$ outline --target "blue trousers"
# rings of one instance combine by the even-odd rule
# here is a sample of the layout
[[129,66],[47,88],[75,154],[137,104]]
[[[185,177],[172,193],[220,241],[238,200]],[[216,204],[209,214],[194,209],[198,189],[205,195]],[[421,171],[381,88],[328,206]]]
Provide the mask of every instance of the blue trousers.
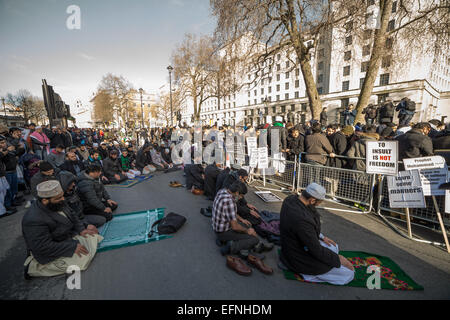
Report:
[[6,173],[6,175],[5,176],[10,186],[10,187],[7,191],[5,198],[5,207],[9,208],[10,207],[11,207],[15,197],[18,192],[18,181],[17,172],[12,172],[14,173]]

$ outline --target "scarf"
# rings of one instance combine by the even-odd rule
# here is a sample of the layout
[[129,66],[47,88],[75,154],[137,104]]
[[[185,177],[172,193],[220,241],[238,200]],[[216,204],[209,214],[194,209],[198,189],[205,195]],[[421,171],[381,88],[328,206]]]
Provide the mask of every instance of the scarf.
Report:
[[[49,138],[44,134],[46,133],[40,133],[36,131],[34,131],[30,136],[34,138],[40,142],[43,143],[49,144],[50,142]],[[51,152],[50,151],[50,149],[48,145],[47,144],[46,150],[47,148],[47,153]]]

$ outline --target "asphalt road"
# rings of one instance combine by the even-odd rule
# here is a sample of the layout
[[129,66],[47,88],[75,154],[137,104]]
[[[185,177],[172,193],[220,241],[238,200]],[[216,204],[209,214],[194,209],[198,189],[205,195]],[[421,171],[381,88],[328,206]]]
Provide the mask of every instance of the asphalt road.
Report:
[[[227,268],[216,244],[210,220],[199,213],[200,208],[213,204],[201,196],[195,196],[183,188],[173,189],[168,186],[170,180],[183,181],[182,171],[168,174],[158,173],[150,180],[128,189],[108,189],[114,200],[119,202],[118,214],[162,207],[167,208],[165,213],[174,212],[187,216],[187,223],[173,238],[141,245],[100,253],[95,258],[88,270],[82,273],[81,290],[67,290],[65,276],[27,281],[23,279],[23,263],[25,259],[25,244],[21,234],[21,221],[24,211],[0,220],[0,299],[156,299],[179,300],[240,300],[245,299],[268,300],[315,299],[450,299],[450,255],[441,249],[425,244],[414,242],[402,237],[372,216],[341,212],[322,211],[323,233],[338,243],[341,250],[363,251],[390,257],[417,282],[425,287],[425,291],[403,292],[311,284],[285,280],[277,265],[276,249],[266,255],[266,263],[274,268],[275,273],[269,277],[255,270],[250,277],[242,277]],[[279,212],[281,203],[267,205],[251,191],[247,196],[248,201],[259,208]]]

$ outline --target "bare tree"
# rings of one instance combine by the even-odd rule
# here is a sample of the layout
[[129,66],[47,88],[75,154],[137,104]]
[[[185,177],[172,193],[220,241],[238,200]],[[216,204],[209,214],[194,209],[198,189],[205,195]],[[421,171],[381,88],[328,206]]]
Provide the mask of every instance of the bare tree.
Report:
[[[291,60],[291,70],[300,65],[313,118],[319,120],[322,106],[315,82],[311,65],[311,59],[321,34],[325,32],[332,26],[347,19],[354,13],[347,8],[355,6],[356,1],[350,0],[346,1],[288,0],[210,0],[213,14],[218,17],[218,23],[216,31],[216,37],[225,44],[236,44],[250,37],[253,41],[244,41],[245,45],[251,47],[244,50],[252,55],[252,63],[256,68],[254,80],[267,76],[273,69],[275,61],[274,56],[283,53]],[[292,59],[291,55],[295,55],[297,59]]]
[[[377,4],[373,5],[379,13],[379,25],[375,32],[372,48],[372,52],[371,56],[356,108],[357,110],[357,115],[354,123],[363,122],[364,118],[362,114],[363,109],[368,105],[383,57],[392,52],[392,44],[399,39],[403,42],[402,49],[402,54],[396,59],[404,59],[409,63],[411,63],[408,59],[413,49],[422,55],[431,54],[437,55],[444,54],[449,58],[450,22],[449,17],[450,1],[430,0],[401,0],[395,2],[396,19],[390,20],[394,3],[393,0],[380,0],[377,8]],[[396,24],[389,25],[390,21],[392,21]],[[361,15],[366,13],[359,11]],[[385,43],[389,43],[388,47]]]
[[29,120],[38,122],[44,120],[47,115],[44,103],[45,102],[41,99],[32,95],[28,90],[22,89],[15,94],[7,93],[5,100],[8,104],[15,106],[19,113],[23,113],[23,116],[26,122],[31,121]]
[[153,116],[159,119],[163,119],[169,126],[171,122],[171,114],[175,114],[181,110],[183,99],[182,93],[178,90],[174,90],[172,93],[172,107],[171,109],[170,93],[165,94],[160,97],[160,102],[157,106],[152,106],[152,110],[154,108]]
[[205,36],[198,37],[192,34],[186,34],[183,42],[173,51],[172,60],[174,71],[175,81],[178,86],[181,95],[181,99],[191,98],[194,106],[194,119],[199,120],[203,103],[210,98],[218,96],[218,79],[224,75],[224,69],[221,65],[218,60],[217,50],[214,45],[211,37]]
[[[109,112],[113,118],[114,111],[117,110],[119,116],[126,122],[130,115],[133,111],[133,107],[131,101],[133,100],[133,96],[137,94],[137,92],[133,87],[131,83],[122,76],[119,76],[109,73],[102,78],[98,88],[98,92],[105,93],[109,95],[109,104],[99,104],[102,106],[108,108],[102,112]],[[102,100],[104,97],[102,95]]]
[[94,112],[94,121],[96,122],[107,123],[113,121],[112,103],[112,99],[109,93],[104,90],[99,90],[93,100]]

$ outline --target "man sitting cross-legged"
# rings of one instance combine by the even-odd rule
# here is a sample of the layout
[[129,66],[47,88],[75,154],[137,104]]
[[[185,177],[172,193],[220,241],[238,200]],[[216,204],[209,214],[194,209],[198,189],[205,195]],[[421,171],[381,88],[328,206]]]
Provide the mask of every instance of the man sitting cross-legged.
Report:
[[282,264],[280,267],[286,268],[302,276],[306,281],[315,282],[326,282],[337,285],[345,285],[352,281],[354,277],[354,269],[350,261],[339,254],[338,245],[332,240],[322,235],[321,228],[320,216],[316,208],[325,198],[326,191],[323,187],[315,183],[311,183],[300,196],[294,195],[287,197],[283,202],[280,217],[281,252],[280,259]]
[[110,155],[108,159],[103,160],[103,168],[105,176],[110,180],[112,184],[119,184],[127,180],[128,180],[128,178],[125,174],[124,170],[123,170],[119,159],[118,158],[119,153],[115,150],[111,150],[113,151],[110,151]]
[[[237,213],[236,201],[242,189],[242,182],[236,181],[229,188],[220,190],[216,196],[213,206],[212,215],[212,227],[216,234],[218,241],[225,244],[221,249],[222,255],[227,255],[240,254],[242,250],[257,250],[258,252],[271,250],[274,246],[264,244],[258,237],[250,222],[240,217]],[[237,259],[227,260],[227,265],[240,274],[248,275],[248,269]],[[254,265],[261,271],[268,274],[272,274],[272,269],[264,265],[260,259],[253,254],[248,254],[249,260]],[[240,255],[246,256],[244,253]]]
[[85,271],[96,254],[97,244],[103,240],[95,227],[90,225],[86,228],[66,207],[64,201],[64,193],[58,180],[52,180],[41,183],[37,187],[38,200],[34,202],[22,219],[22,229],[28,250],[28,257],[25,262],[25,278],[36,277],[48,277],[60,275],[73,270],[66,270],[71,266],[76,266]]
[[101,168],[96,165],[91,165],[78,176],[78,185],[79,195],[82,201],[85,215],[97,215],[105,217],[107,222],[113,219],[112,212],[119,206],[115,201],[111,200],[109,195],[104,186],[99,179],[101,175]]

